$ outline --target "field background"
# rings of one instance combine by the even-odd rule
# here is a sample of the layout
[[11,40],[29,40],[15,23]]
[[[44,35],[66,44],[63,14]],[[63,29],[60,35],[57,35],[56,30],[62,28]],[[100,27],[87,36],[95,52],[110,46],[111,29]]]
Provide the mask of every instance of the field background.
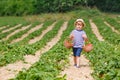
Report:
[[[57,11],[53,11],[54,5],[52,9],[47,9],[52,5],[51,1],[48,2],[50,6],[41,7],[43,8],[37,7],[37,8],[41,10],[45,10],[42,12],[38,11],[40,12],[34,11],[34,9],[32,5],[31,5],[30,9],[33,9],[29,11],[29,8],[25,9],[22,10],[24,11],[19,12],[23,8],[19,9],[17,13],[15,8],[14,8],[13,4],[19,4],[21,7],[20,3],[24,5],[25,2],[21,0],[17,1],[11,0],[6,0],[6,2],[4,1],[0,1],[0,2],[5,4],[9,2],[9,6],[4,8],[0,7],[1,12],[0,13],[1,17],[0,18],[0,71],[1,71],[3,67],[7,66],[7,65],[15,63],[20,60],[26,63],[25,58],[26,55],[31,55],[35,56],[37,51],[42,50],[46,46],[48,42],[52,40],[57,34],[61,27],[66,22],[68,22],[67,27],[61,36],[58,42],[54,45],[47,51],[43,52],[39,58],[38,56],[38,61],[34,63],[31,63],[31,67],[28,68],[30,69],[24,69],[24,68],[15,76],[13,80],[66,80],[66,75],[61,76],[60,74],[65,68],[65,67],[69,65],[69,54],[70,56],[72,50],[70,49],[66,49],[63,45],[64,40],[68,37],[70,33],[74,28],[74,22],[77,18],[81,18],[85,20],[86,26],[84,29],[85,30],[90,41],[94,46],[94,48],[91,52],[87,53],[83,51],[83,53],[90,62],[90,66],[93,71],[92,75],[95,80],[120,80],[120,17],[119,10],[116,8],[106,8],[100,8],[100,4],[97,4],[97,0],[93,0],[94,4],[95,5],[91,4],[92,0],[90,0],[89,5],[84,2],[87,0],[80,1],[82,0],[77,0],[75,4],[74,2],[74,7],[68,5],[68,3],[72,3],[72,1],[70,0],[64,4],[67,4],[67,6],[63,6],[60,8],[54,9]],[[96,36],[92,30],[91,25],[92,22],[96,25],[100,33],[104,40],[105,41],[100,41]],[[50,27],[53,26],[49,31],[45,33],[41,39],[38,39],[41,34]],[[46,2],[40,3],[40,0],[36,0],[36,3],[42,4]],[[34,1],[35,0],[30,0],[29,5],[30,6]],[[39,27],[38,28],[34,30],[34,29],[37,25]],[[116,2],[117,5],[117,1],[115,0],[113,6]],[[23,35],[28,35],[24,38]],[[1,75],[0,76],[0,80],[2,80]],[[31,43],[30,40],[34,40]],[[106,0],[106,5],[107,3],[108,0]],[[38,40],[34,39],[37,37]],[[108,4],[111,2],[110,0]],[[18,41],[15,39],[19,39]],[[15,11],[15,14],[13,14],[14,12]],[[11,2],[11,7],[10,5]]]

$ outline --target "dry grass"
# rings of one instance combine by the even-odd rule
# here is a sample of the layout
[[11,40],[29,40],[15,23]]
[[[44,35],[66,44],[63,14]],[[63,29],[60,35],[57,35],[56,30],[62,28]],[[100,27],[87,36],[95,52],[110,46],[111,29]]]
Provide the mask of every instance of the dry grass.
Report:
[[61,19],[65,20],[66,21],[70,20],[70,19],[75,17],[75,14],[71,12],[67,13],[47,13],[39,15],[25,16],[24,18],[28,21],[32,22],[36,21],[43,22],[47,20],[56,20],[54,21]]

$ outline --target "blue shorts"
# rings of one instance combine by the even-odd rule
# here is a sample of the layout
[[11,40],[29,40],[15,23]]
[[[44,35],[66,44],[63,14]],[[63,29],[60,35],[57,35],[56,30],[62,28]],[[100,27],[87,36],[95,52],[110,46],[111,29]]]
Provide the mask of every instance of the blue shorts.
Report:
[[82,48],[73,48],[73,56],[80,56],[82,51]]

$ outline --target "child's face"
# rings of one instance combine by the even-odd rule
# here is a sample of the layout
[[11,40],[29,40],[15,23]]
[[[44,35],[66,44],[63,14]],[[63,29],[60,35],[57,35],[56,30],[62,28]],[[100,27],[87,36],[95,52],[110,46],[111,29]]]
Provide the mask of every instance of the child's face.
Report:
[[77,30],[81,30],[83,27],[83,23],[81,22],[77,22],[76,24],[76,28]]

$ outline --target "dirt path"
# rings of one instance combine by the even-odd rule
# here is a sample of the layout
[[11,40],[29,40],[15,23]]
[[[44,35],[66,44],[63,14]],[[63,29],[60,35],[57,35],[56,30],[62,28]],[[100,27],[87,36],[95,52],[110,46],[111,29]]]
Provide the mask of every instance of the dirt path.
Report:
[[92,21],[93,20],[89,20],[93,33],[94,33],[99,41],[104,41],[103,37],[101,36],[97,27]]
[[117,32],[115,33],[120,34],[120,32],[117,30],[112,26],[106,22],[104,22],[107,26],[111,28],[113,32]]
[[63,26],[62,26],[58,32],[58,33],[51,41],[47,43],[45,47],[35,53],[35,56],[31,55],[28,55],[24,56],[25,60],[25,64],[23,61],[19,61],[12,64],[7,64],[9,65],[0,68],[0,80],[7,80],[11,78],[14,78],[17,73],[18,75],[18,72],[22,70],[24,68],[25,69],[29,69],[32,65],[33,64],[39,60],[41,54],[46,52],[56,44],[59,40],[60,39],[63,32],[67,27],[68,22],[64,22]]
[[22,35],[22,37],[16,39],[11,42],[12,43],[14,43],[22,40],[30,34],[35,31],[43,27],[41,26],[44,24],[39,24],[41,25],[38,25],[35,27],[29,30],[26,34]]
[[42,40],[42,38],[48,31],[52,30],[52,29],[56,23],[55,21],[51,26],[47,26],[49,27],[45,30],[41,32],[43,33],[41,35],[36,37],[33,39],[32,39],[27,43],[32,44],[40,40],[41,38]]
[[15,34],[26,29],[30,27],[32,25],[27,25],[29,26],[25,26],[20,29],[16,30],[10,34],[5,38],[1,39],[3,40],[7,40],[8,39]]
[[9,26],[9,25],[5,26],[1,26],[0,29],[1,30]]
[[0,30],[6,28],[6,26],[2,26],[1,25]]
[[89,65],[89,60],[86,59],[84,55],[81,55],[80,60],[80,68],[77,68],[73,66],[74,62],[73,64],[73,56],[72,55],[69,57],[70,63],[69,67],[64,70],[61,74],[63,75],[66,74],[67,76],[66,75],[67,79],[68,80],[94,80],[92,76],[91,77],[92,70]]
[[15,26],[8,29],[2,31],[2,33],[4,33],[14,29],[21,26],[23,24],[19,24]]

